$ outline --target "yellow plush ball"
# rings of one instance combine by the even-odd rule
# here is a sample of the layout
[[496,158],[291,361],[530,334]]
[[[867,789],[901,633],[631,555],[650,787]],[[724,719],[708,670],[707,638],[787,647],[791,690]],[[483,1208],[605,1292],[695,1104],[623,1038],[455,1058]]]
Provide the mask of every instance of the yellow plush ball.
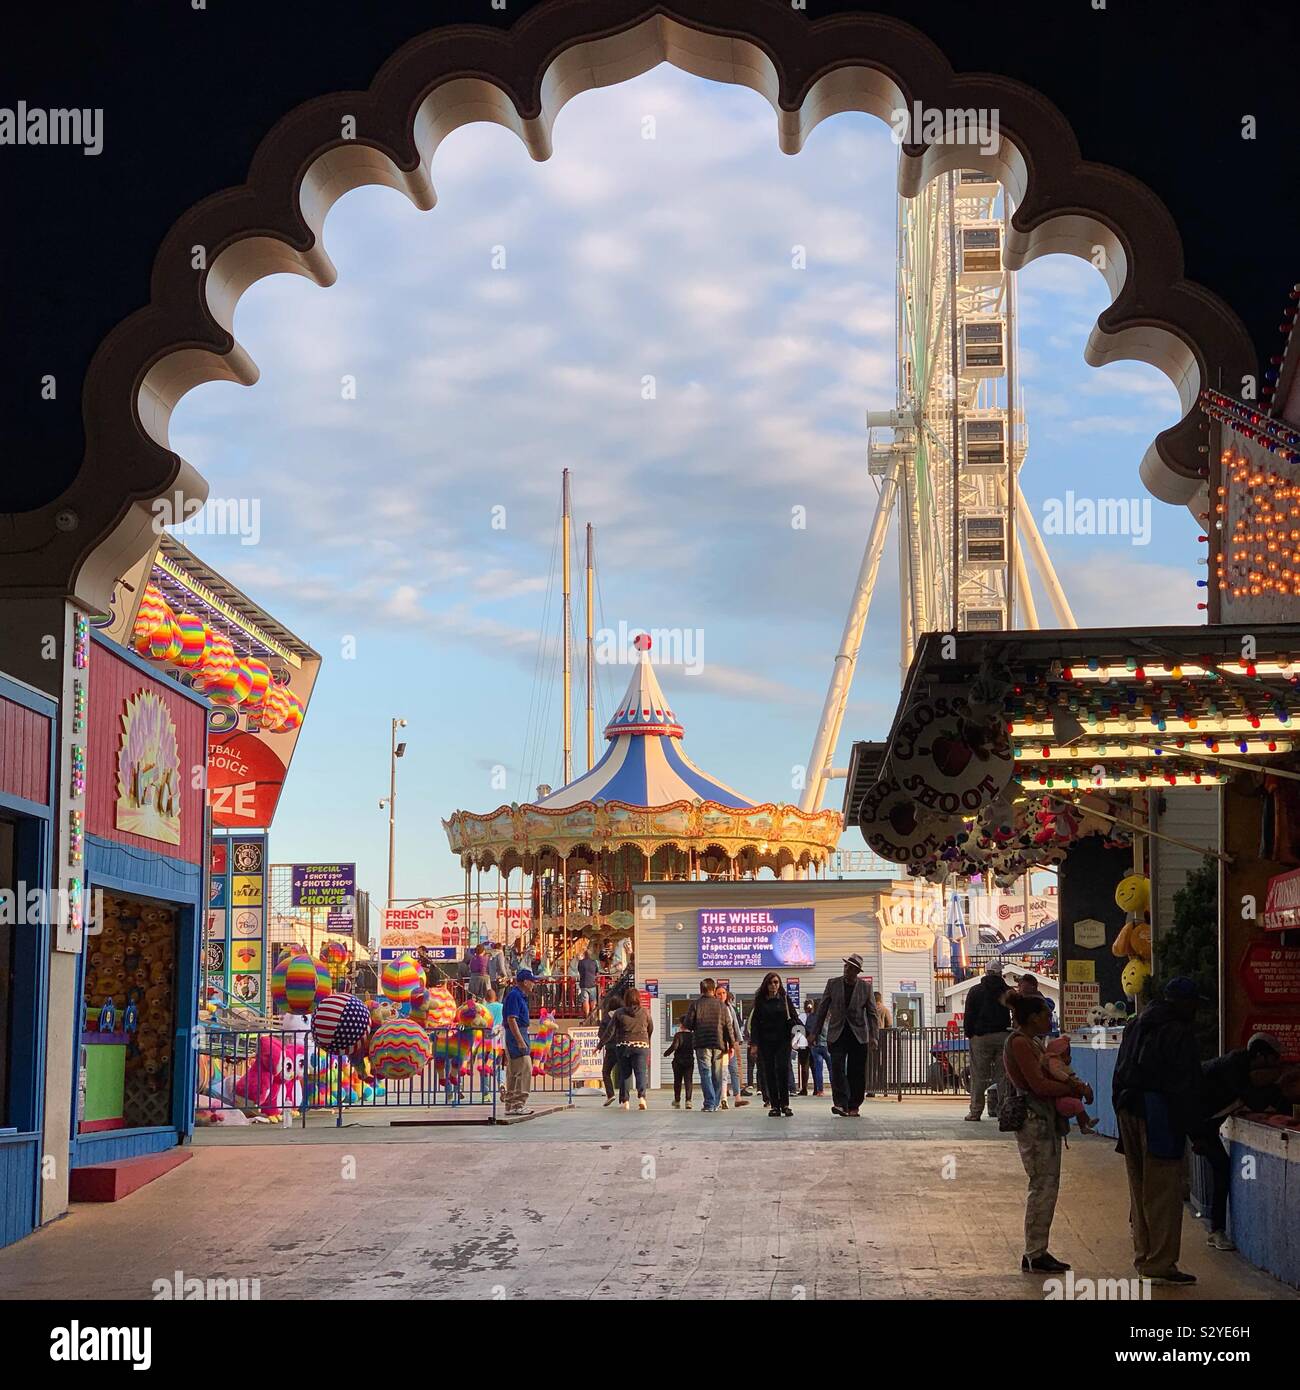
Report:
[[1128,961],[1121,975],[1121,986],[1126,996],[1133,998],[1140,997],[1151,974],[1150,968],[1144,961],[1134,958]]
[[1150,901],[1150,881],[1145,875],[1131,874],[1121,880],[1115,891],[1115,902],[1125,913],[1141,913],[1148,909]]

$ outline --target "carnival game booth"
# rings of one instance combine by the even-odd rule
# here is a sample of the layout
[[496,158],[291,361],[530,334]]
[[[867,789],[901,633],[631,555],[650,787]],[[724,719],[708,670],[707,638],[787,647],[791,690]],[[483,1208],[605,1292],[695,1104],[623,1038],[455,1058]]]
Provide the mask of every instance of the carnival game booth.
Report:
[[26,1235],[39,1223],[41,1138],[45,1077],[47,967],[52,929],[47,904],[60,911],[54,892],[54,809],[56,802],[56,702],[21,683],[0,674],[0,1247]]
[[271,826],[320,666],[318,654],[171,535],[162,534],[157,545],[115,587],[112,609],[101,623],[102,633],[178,683],[202,693],[209,704],[207,740],[207,799],[215,835],[206,909],[203,988],[215,1001],[266,1012],[270,952],[266,833]]
[[80,1009],[74,1025],[76,1052],[71,1192],[78,1196],[78,1169],[169,1149],[192,1130],[193,1118],[193,1050],[189,1043],[196,1020],[207,830],[202,771],[206,763],[208,702],[203,696],[158,672],[150,663],[99,635],[92,640],[87,681],[84,851],[87,927],[79,968]]
[[[1300,948],[1289,916],[1270,917],[1265,904],[1286,898],[1276,880],[1300,864],[1300,772],[1293,732],[1300,714],[1300,624],[1233,622],[1202,627],[1078,630],[924,636],[917,649],[887,743],[860,746],[845,794],[846,819],[858,825],[872,849],[934,884],[980,876],[1007,888],[1024,873],[1052,868],[1058,873],[1062,1028],[1075,1036],[1075,1068],[1108,1098],[1122,1026],[1162,974],[1160,940],[1169,924],[1151,917],[1171,896],[1148,882],[1153,845],[1172,844],[1218,864],[1217,953],[1220,975],[1199,982],[1219,999],[1219,1049],[1240,1048],[1256,1030],[1279,1037],[1288,1063],[1300,1062]],[[1256,1132],[1248,1119],[1233,1120],[1233,1153],[1251,1151],[1272,1181],[1233,1183],[1246,1253],[1263,1267],[1293,1278],[1296,1245],[1294,1178],[1289,1116],[1281,1115]],[[1214,798],[1220,835],[1201,847],[1168,836],[1161,802],[1168,788]]]
[[588,941],[631,937],[638,978],[645,973],[637,954],[635,902],[643,884],[679,881],[734,881],[757,877],[764,869],[780,875],[823,868],[839,840],[842,819],[836,811],[806,813],[790,805],[756,803],[700,769],[684,752],[682,724],[667,703],[651,663],[649,638],[642,636],[629,685],[605,729],[607,750],[589,771],[532,804],[503,806],[487,814],[458,811],[442,824],[465,871],[468,916],[471,872],[496,869],[505,881],[504,901],[510,903],[510,877],[517,869],[528,886],[536,948],[552,961],[552,973],[560,977]]

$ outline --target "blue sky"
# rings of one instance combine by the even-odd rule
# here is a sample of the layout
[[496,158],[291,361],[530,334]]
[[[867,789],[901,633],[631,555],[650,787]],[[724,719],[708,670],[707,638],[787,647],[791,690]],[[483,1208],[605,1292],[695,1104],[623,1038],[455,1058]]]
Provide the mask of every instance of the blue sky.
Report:
[[[358,189],[332,210],[324,237],[339,280],[327,290],[286,274],[257,283],[240,302],[235,329],[262,372],[253,389],[215,382],[187,395],[172,418],[172,445],[205,473],[213,496],[259,499],[261,539],[187,536],[190,546],[323,654],[324,663],[271,837],[274,860],[357,860],[362,884],[382,895],[385,878],[388,719],[406,717],[409,752],[399,768],[398,896],[454,891],[461,877],[439,824],[456,807],[486,811],[559,779],[559,693],[553,680],[558,571],[543,651],[538,646],[555,552],[561,468],[571,468],[576,528],[596,524],[601,624],[698,631],[705,657],[699,675],[660,669],[694,761],[755,799],[792,800],[791,769],[806,762],[876,496],[866,472],[864,410],[894,405],[895,148],[885,123],[860,115],[831,117],[795,158],[778,152],[773,111],[758,95],[660,68],[630,83],[577,97],[557,118],[553,158],[535,164],[510,132],[480,124],[453,133],[433,160],[439,206],[424,215],[391,190]],[[1107,298],[1102,278],[1085,262],[1053,256],[1020,273],[1021,371],[1031,444],[1021,483],[1041,522],[1043,502],[1065,495],[1145,498],[1137,467],[1152,435],[1178,418],[1174,387],[1141,363],[1089,369],[1082,348]],[[1145,623],[1196,622],[1196,525],[1188,511],[1151,500],[1152,538],[1062,536],[1048,543],[1081,625],[1131,621],[1137,593]],[[837,762],[845,762],[849,741],[886,732],[898,689],[898,595],[892,538],[881,572]],[[598,670],[598,730],[627,681],[626,668]],[[574,768],[583,768],[579,674]],[[793,246],[807,247],[807,269],[791,268]],[[807,529],[791,528],[793,507],[806,508]]]

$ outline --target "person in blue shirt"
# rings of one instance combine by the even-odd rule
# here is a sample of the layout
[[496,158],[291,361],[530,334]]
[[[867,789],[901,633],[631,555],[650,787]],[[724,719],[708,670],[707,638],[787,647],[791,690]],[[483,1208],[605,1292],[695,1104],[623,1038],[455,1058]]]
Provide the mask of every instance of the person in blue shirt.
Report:
[[528,1029],[530,1019],[529,1000],[535,977],[529,969],[521,969],[516,972],[514,983],[506,995],[502,1008],[507,1058],[504,1094],[506,1116],[517,1116],[529,1113],[525,1108],[531,1085],[531,1062]]

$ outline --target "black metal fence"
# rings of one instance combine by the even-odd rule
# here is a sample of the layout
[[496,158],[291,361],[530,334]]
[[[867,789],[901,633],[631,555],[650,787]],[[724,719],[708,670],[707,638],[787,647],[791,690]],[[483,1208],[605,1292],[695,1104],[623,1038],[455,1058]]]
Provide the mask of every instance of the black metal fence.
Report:
[[[297,1113],[305,1127],[308,1111],[333,1112],[340,1127],[347,1111],[391,1111],[390,1120],[398,1123],[404,1111],[466,1108],[467,1118],[477,1114],[486,1122],[496,1119],[504,1080],[505,1056],[490,1030],[453,1027],[427,1029],[433,1052],[428,1062],[415,1074],[398,1079],[378,1077],[373,1060],[360,1052],[347,1057],[321,1050],[309,1033],[274,1030],[203,1030],[197,1038],[197,1110],[202,1121],[230,1123],[234,1116],[288,1121]],[[534,1046],[531,1091],[572,1101],[572,1062],[553,1055],[549,1043]]]
[[868,1058],[868,1089],[897,1095],[901,1101],[902,1095],[966,1095],[970,1089],[970,1057],[969,1040],[937,1026],[911,1030],[882,1029],[876,1051]]

